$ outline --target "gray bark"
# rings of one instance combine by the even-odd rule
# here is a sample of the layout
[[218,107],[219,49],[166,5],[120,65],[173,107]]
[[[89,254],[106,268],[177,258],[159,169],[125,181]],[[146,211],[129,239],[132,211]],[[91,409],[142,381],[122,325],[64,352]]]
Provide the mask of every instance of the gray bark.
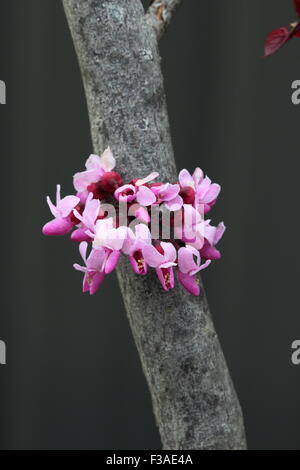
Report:
[[164,32],[168,26],[170,22],[175,11],[180,4],[182,0],[152,0],[151,4],[146,15],[146,19],[149,23],[155,30],[158,38],[159,39]]
[[[199,299],[188,294],[178,285],[168,293],[163,291],[154,272],[145,277],[134,274],[128,261],[123,259],[118,269],[118,277],[126,309],[143,368],[150,390],[156,419],[164,449],[244,449],[246,445],[241,410],[212,321],[207,301],[203,289]],[[126,180],[145,176],[154,170],[160,173],[162,181],[176,181],[177,177],[170,134],[157,40],[157,29],[145,14],[140,0],[63,0],[65,10],[79,60],[87,98],[94,150],[99,153],[109,144],[117,159],[117,168]]]

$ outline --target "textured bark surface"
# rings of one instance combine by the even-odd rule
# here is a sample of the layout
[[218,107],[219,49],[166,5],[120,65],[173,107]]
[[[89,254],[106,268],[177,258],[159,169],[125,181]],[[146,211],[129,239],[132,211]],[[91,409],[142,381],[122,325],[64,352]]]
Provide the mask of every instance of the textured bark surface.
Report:
[[[188,294],[178,285],[169,293],[163,292],[155,273],[143,277],[135,275],[129,263],[123,259],[118,270],[118,277],[128,316],[152,398],[153,406],[164,449],[244,449],[246,445],[241,410],[211,318],[206,298],[203,289],[200,298],[195,298]],[[127,179],[144,176],[155,170],[159,171],[162,181],[177,181],[157,41],[157,29],[145,14],[140,0],[63,0],[64,6],[79,60],[87,98],[94,149],[99,154],[109,143],[117,159],[117,170]]]

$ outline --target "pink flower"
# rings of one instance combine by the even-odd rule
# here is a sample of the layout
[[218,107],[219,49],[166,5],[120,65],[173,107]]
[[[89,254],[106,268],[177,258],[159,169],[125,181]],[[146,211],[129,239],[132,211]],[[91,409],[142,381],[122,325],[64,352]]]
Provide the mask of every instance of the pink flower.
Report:
[[194,204],[195,198],[196,190],[199,184],[203,179],[203,172],[200,168],[196,168],[192,176],[186,169],[181,170],[179,174],[179,181],[181,188],[180,193],[179,193],[183,200],[185,204]]
[[80,221],[83,227],[92,231],[94,230],[95,223],[97,218],[99,214],[100,206],[100,201],[97,199],[93,199],[93,195],[94,194],[90,193],[86,201],[85,207],[81,215],[75,208],[74,210],[74,214],[76,218]]
[[206,176],[197,187],[195,201],[197,205],[204,205],[204,214],[210,211],[213,206],[214,205],[219,194],[221,189],[220,184],[212,183],[210,179]]
[[108,219],[97,220],[95,227],[95,234],[89,231],[87,232],[93,239],[93,249],[99,249],[103,247],[108,248],[114,251],[120,251],[122,248],[125,240],[127,236],[128,228],[124,226],[118,228],[114,228],[114,222],[112,218],[106,218]]
[[115,191],[114,196],[118,201],[125,202],[131,202],[135,200],[136,196],[136,191],[137,191],[135,186],[131,184],[127,184],[120,187]]
[[191,246],[187,246],[185,247],[181,247],[178,252],[178,266],[180,271],[185,274],[190,274],[188,275],[193,276],[200,271],[204,269],[210,264],[210,260],[206,261],[205,263],[201,265],[201,260],[200,256],[199,251]]
[[200,251],[201,257],[211,260],[216,260],[221,258],[221,253],[214,246],[219,242],[222,237],[224,233],[226,228],[223,222],[222,222],[216,227],[210,225],[210,221],[206,221],[205,232],[204,230],[205,237],[205,241],[203,246]]
[[179,181],[180,185],[182,188],[186,187],[190,187],[194,189],[196,191],[197,188],[200,183],[203,179],[204,175],[203,176],[203,171],[199,168],[197,167],[192,175],[185,169],[181,170],[179,174]]
[[[196,168],[192,175],[185,169],[179,173],[179,183],[152,182],[160,174],[153,172],[144,178],[134,178],[125,185],[121,174],[113,170],[115,166],[115,160],[109,148],[100,156],[91,155],[86,162],[86,171],[74,174],[74,185],[77,191],[76,196],[71,195],[61,199],[59,184],[57,188],[56,206],[47,196],[47,201],[54,218],[42,228],[45,235],[58,235],[65,234],[75,228],[70,238],[80,243],[79,249],[85,265],[74,264],[74,268],[84,273],[83,290],[94,294],[103,282],[105,275],[113,271],[119,262],[122,252],[127,255],[135,273],[146,276],[150,266],[154,268],[164,290],[168,291],[174,287],[174,266],[178,266],[178,279],[185,289],[194,295],[199,295],[200,288],[196,278],[197,273],[208,266],[212,259],[220,258],[220,253],[215,247],[223,235],[225,228],[223,222],[217,227],[210,226],[210,220],[205,220],[204,215],[215,203],[220,191],[220,186],[211,182],[209,178],[204,176],[201,168]],[[161,211],[157,220],[153,217],[152,206]],[[155,232],[155,240],[153,240],[148,225],[151,221]],[[87,257],[88,243],[91,243],[91,249]],[[159,241],[170,239],[170,243]],[[170,229],[167,235],[165,228]],[[201,264],[201,258],[206,261]],[[164,227],[170,223],[171,227]]]
[[92,250],[88,258],[86,256],[87,249],[88,245],[87,242],[81,242],[79,248],[80,253],[85,264],[85,266],[81,266],[77,264],[73,265],[75,269],[84,273],[83,286],[83,292],[89,291],[91,295],[95,293],[99,288],[103,281],[105,277],[105,273],[103,269],[106,255],[105,251]]
[[56,207],[52,202],[49,196],[47,196],[47,202],[49,207],[52,215],[56,218],[45,224],[42,230],[44,235],[64,235],[68,233],[76,223],[76,220],[72,217],[74,208],[79,205],[80,199],[76,196],[70,195],[65,197],[61,200],[60,192],[61,188],[60,185],[57,185],[56,202]]
[[212,208],[215,203],[221,189],[220,185],[211,182],[211,181],[207,176],[204,178],[203,172],[200,168],[196,168],[192,176],[186,169],[181,170],[179,174],[179,180],[181,188],[180,194],[186,204],[204,205],[204,211],[199,210],[205,214]]
[[135,181],[136,191],[136,199],[139,204],[146,207],[151,205],[155,203],[156,201],[156,197],[152,190],[148,187],[144,186],[159,176],[159,173],[155,172],[152,173],[143,179],[139,179]]
[[157,186],[152,186],[151,188],[152,192],[156,195],[157,200],[157,204],[164,202],[164,205],[171,211],[176,211],[181,208],[183,204],[183,200],[179,194],[180,190],[180,186],[177,184],[171,184],[167,183]]
[[110,172],[115,166],[116,162],[111,151],[109,146],[100,157],[97,155],[90,155],[86,162],[86,171],[75,174],[73,178],[73,183],[76,190],[80,193],[86,191],[88,186],[93,183],[97,183],[101,178],[105,172]]
[[127,237],[124,243],[122,250],[124,254],[128,255],[131,264],[135,273],[144,275],[147,274],[148,268],[147,264],[144,258],[143,252],[143,248],[147,245],[151,245],[151,234],[147,226],[143,224],[138,224],[135,228],[135,233],[130,229],[128,229]]
[[139,204],[146,207],[149,206],[150,206],[156,202],[156,197],[152,190],[146,186],[140,186],[138,189],[136,196],[136,199]]
[[85,241],[91,241],[91,237],[87,233],[88,230],[94,232],[95,223],[97,218],[99,214],[100,206],[100,201],[97,199],[93,199],[93,195],[94,194],[90,193],[87,198],[84,210],[81,215],[75,208],[73,213],[80,223],[80,227],[71,234],[71,239],[78,242]]
[[193,295],[198,296],[200,293],[200,287],[196,275],[198,272],[206,268],[211,262],[210,259],[201,265],[201,260],[200,255],[198,250],[190,246],[186,246],[179,249],[178,254],[178,280],[187,291]]
[[159,279],[165,291],[167,291],[174,287],[174,277],[173,266],[176,266],[175,259],[176,261],[176,250],[172,243],[161,242],[155,247],[152,245],[148,245],[144,246],[143,251],[143,255],[146,263],[155,268]]
[[149,206],[155,202],[156,198],[152,191],[145,185],[159,175],[158,173],[152,173],[143,179],[139,179],[134,181],[129,184],[124,185],[120,187],[115,191],[114,195],[117,200],[124,202],[124,201],[128,202],[132,202],[136,199],[139,204],[143,206]]

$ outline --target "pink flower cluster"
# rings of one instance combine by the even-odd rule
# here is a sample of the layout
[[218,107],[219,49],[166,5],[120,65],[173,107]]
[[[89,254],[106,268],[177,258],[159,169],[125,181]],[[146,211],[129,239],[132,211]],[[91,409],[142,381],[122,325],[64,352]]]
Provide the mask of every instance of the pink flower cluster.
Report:
[[[59,185],[57,186],[56,205],[47,197],[49,208],[54,218],[43,227],[43,234],[48,235],[64,235],[71,232],[71,239],[79,243],[79,249],[84,265],[74,264],[75,269],[84,273],[83,291],[94,294],[102,283],[106,275],[112,272],[116,267],[122,254],[127,255],[134,272],[140,275],[146,275],[150,266],[155,269],[164,291],[172,289],[175,283],[175,271],[180,284],[193,295],[199,295],[200,290],[196,274],[221,256],[216,247],[226,228],[222,222],[216,227],[204,218],[214,205],[220,192],[220,186],[214,183],[197,167],[192,176],[185,168],[179,173],[178,182],[173,184],[157,182],[159,174],[155,172],[144,178],[138,178],[124,184],[121,175],[114,170],[116,161],[109,147],[101,156],[91,155],[86,162],[86,170],[74,175],[73,182],[76,194],[61,198]],[[152,237],[155,208],[168,213],[170,236],[162,235],[164,221],[163,217],[158,218],[157,236]]]

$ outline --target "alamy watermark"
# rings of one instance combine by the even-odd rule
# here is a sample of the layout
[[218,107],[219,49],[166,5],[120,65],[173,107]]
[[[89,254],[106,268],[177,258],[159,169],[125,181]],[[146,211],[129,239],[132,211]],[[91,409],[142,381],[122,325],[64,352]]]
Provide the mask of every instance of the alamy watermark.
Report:
[[0,104],[6,104],[6,85],[4,81],[0,80]]
[[300,365],[300,340],[294,340],[291,346],[292,351],[291,360],[291,361],[293,365]]
[[4,341],[0,340],[0,365],[5,365],[6,363],[6,345]]
[[295,105],[299,105],[300,103],[300,80],[295,80],[294,82],[293,80],[291,87],[293,91],[291,97],[292,103]]

